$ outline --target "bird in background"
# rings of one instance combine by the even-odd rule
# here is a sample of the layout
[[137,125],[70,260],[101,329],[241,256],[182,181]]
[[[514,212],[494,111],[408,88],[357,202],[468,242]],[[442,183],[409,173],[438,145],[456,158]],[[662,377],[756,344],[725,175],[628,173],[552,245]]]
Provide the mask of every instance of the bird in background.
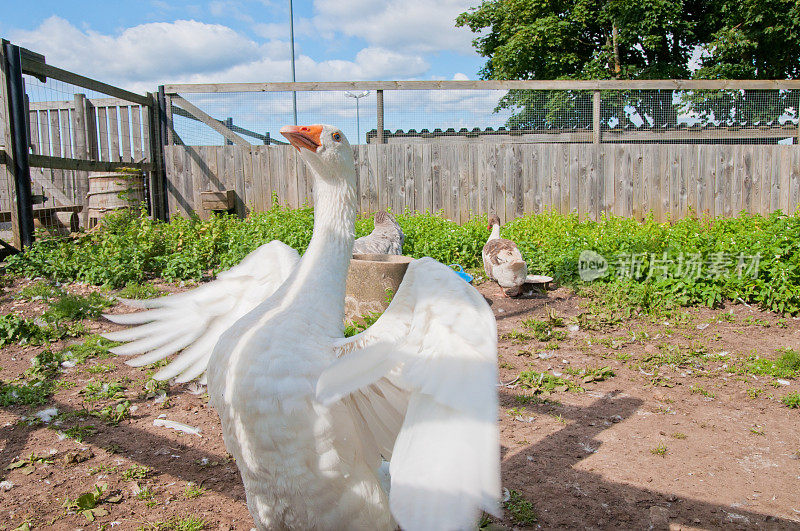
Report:
[[356,239],[353,248],[353,254],[383,254],[402,255],[402,249],[405,238],[402,229],[392,214],[386,211],[381,210],[376,212],[374,216],[374,230],[368,235]]
[[482,255],[485,272],[488,278],[497,282],[503,290],[504,294],[511,297],[520,295],[523,286],[527,278],[527,266],[516,244],[511,240],[500,238],[500,218],[495,214],[491,214],[488,221],[488,228],[492,231],[482,251]]
[[[244,484],[248,507],[258,529],[373,529],[442,530],[474,528],[482,510],[499,516],[500,476],[497,381],[497,339],[495,317],[484,298],[446,266],[428,257],[412,261],[389,307],[371,327],[354,337],[343,338],[345,281],[353,249],[356,211],[356,176],[352,149],[341,130],[328,125],[286,126],[281,131],[312,170],[315,209],[313,236],[303,257],[276,240],[260,248],[217,280],[189,292],[142,304],[148,311],[107,317],[115,322],[139,326],[105,336],[130,343],[115,348],[116,354],[139,354],[130,364],[143,365],[184,350],[155,376],[183,381],[206,374],[210,402],[220,416],[226,448],[235,458]],[[389,486],[382,485],[381,468],[388,461]]]

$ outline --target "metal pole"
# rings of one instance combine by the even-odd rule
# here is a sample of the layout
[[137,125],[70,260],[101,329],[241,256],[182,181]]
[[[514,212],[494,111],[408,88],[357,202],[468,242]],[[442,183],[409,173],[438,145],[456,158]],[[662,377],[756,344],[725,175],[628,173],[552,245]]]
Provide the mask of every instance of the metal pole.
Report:
[[357,133],[356,144],[360,143],[360,124],[359,103],[359,99],[368,95],[371,91],[365,91],[361,93],[357,94],[353,93],[349,91],[345,91],[345,95],[352,98],[356,99],[357,111]]
[[29,247],[34,242],[34,230],[32,204],[30,168],[28,157],[29,142],[26,121],[25,94],[23,83],[20,48],[5,41],[3,47],[5,62],[4,69],[6,74],[8,97],[8,113],[11,142],[10,150],[13,157],[13,169],[15,181],[15,195],[19,227],[20,243],[22,247]]
[[[295,61],[294,33],[293,28],[293,11],[292,0],[289,1],[290,7],[290,31],[291,53],[291,60],[292,82],[296,82]],[[297,104],[296,91],[292,91],[293,105],[293,121],[294,125],[297,125]]]
[[359,98],[356,98],[357,108],[357,135],[356,143],[357,145],[360,141],[360,125],[359,104]]

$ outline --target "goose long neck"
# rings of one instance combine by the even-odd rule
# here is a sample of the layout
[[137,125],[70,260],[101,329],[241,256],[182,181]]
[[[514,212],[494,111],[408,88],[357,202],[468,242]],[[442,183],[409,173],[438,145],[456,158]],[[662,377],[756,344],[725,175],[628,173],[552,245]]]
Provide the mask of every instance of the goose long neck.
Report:
[[497,239],[500,238],[500,225],[495,223],[492,228],[491,234],[489,238],[489,240]]
[[354,244],[355,192],[343,179],[335,183],[329,183],[317,176],[314,186],[314,228],[312,238],[300,266],[299,277],[302,281],[304,296],[310,297],[324,305],[326,311],[316,314],[325,328],[341,331],[344,314],[345,283]]

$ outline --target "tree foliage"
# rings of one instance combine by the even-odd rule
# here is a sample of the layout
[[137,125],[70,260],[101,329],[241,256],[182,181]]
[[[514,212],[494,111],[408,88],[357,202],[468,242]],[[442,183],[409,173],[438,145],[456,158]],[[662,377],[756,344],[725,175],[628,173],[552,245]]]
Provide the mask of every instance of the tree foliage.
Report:
[[[459,15],[455,25],[468,27],[478,35],[473,41],[474,48],[488,60],[479,73],[483,79],[668,79],[672,78],[737,79],[767,79],[796,78],[800,72],[800,4],[797,0],[621,0],[484,0],[479,6]],[[690,94],[681,101],[673,101],[672,91],[634,91],[605,99],[603,118],[625,119],[623,109],[631,106],[657,126],[676,124],[680,106],[690,104],[700,117],[709,120],[753,121],[764,118],[765,110],[773,116],[797,103],[797,95],[735,92]],[[591,94],[587,92],[553,94],[531,91],[510,91],[499,103],[498,108],[516,111],[507,124],[512,127],[582,126],[589,124],[591,113],[574,111],[591,107]]]

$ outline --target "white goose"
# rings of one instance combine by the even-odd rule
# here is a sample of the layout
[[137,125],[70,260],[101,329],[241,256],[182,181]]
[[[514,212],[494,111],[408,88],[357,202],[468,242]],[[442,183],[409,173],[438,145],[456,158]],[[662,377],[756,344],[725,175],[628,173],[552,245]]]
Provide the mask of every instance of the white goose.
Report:
[[[305,254],[289,272],[284,268],[293,258],[281,243],[272,242],[245,260],[258,261],[265,279],[259,302],[231,325],[230,319],[252,303],[238,295],[230,295],[221,286],[236,279],[234,272],[196,291],[166,299],[158,308],[125,317],[108,316],[117,322],[148,323],[110,337],[134,341],[116,351],[141,355],[134,363],[150,362],[191,345],[158,375],[162,378],[177,375],[182,382],[206,368],[210,400],[221,419],[225,443],[241,471],[249,508],[258,528],[335,529],[464,529],[474,525],[482,510],[498,515],[500,486],[495,317],[482,296],[445,266],[427,257],[412,262],[389,308],[371,328],[352,338],[343,338],[344,288],[354,237],[356,178],[352,150],[342,132],[332,126],[284,127],[281,131],[297,149],[314,174],[315,231]],[[381,486],[378,473],[383,459],[390,461],[391,486],[388,494]],[[210,357],[205,346],[225,327]],[[274,279],[285,279],[276,289]],[[241,297],[235,304],[226,299]]]

